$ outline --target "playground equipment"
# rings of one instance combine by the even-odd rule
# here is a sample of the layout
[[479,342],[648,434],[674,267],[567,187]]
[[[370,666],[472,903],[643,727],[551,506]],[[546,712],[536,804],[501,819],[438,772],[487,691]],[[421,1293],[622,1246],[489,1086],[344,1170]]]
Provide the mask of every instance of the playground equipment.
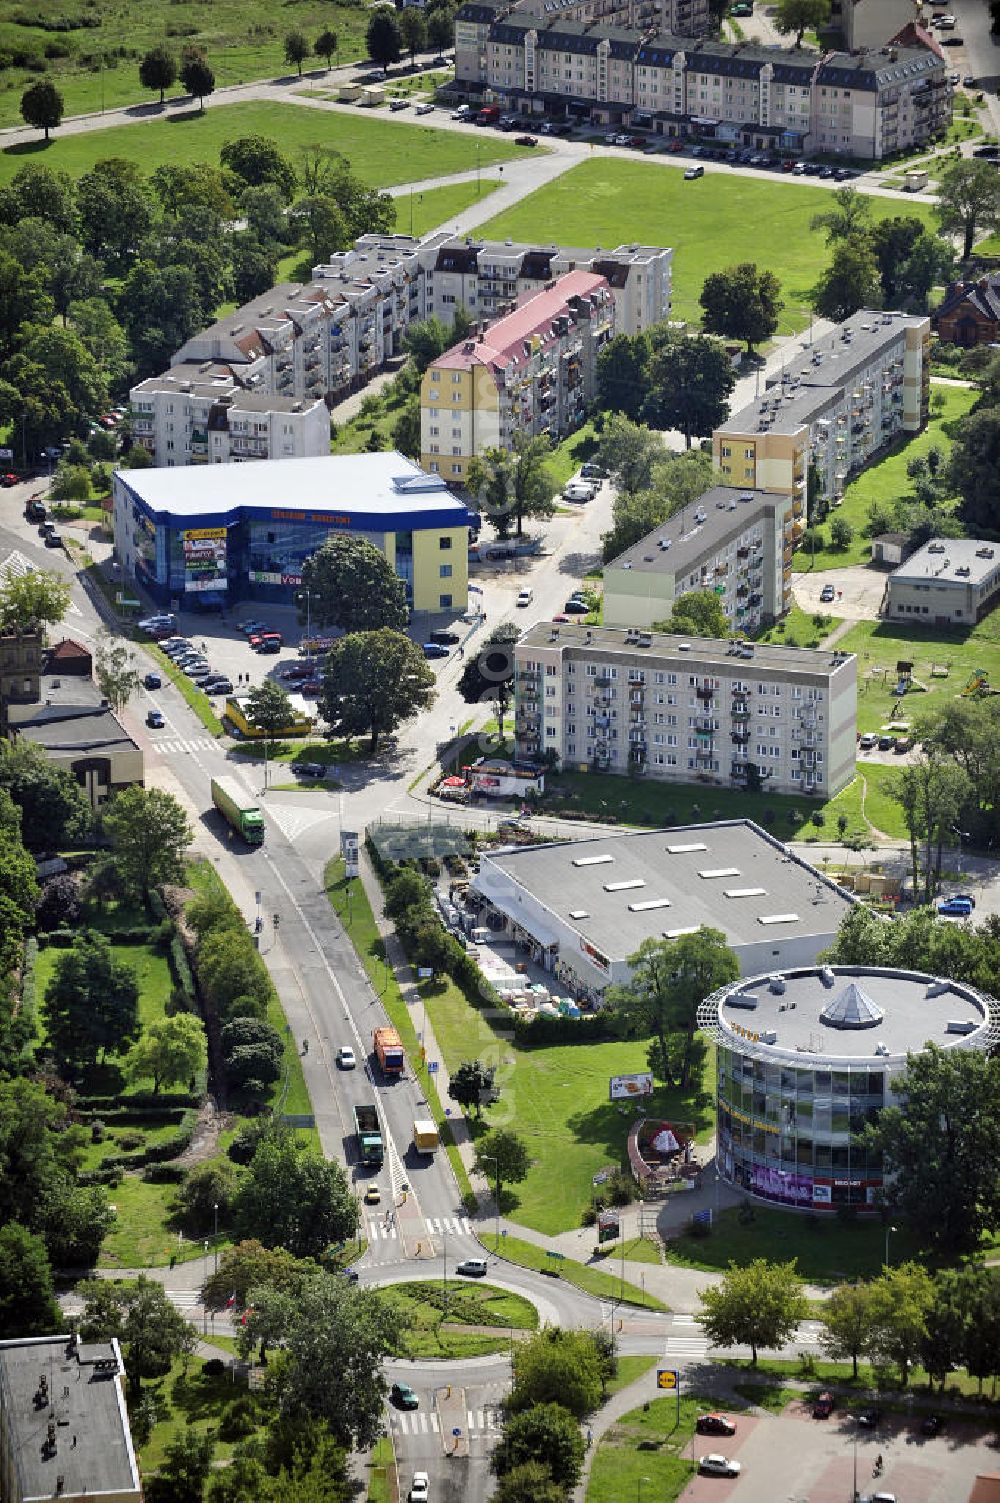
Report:
[[981,668],[977,668],[973,672],[961,693],[963,697],[988,693],[989,689],[988,672]]
[[907,693],[911,686],[913,663],[908,660],[898,660],[896,666],[897,682],[892,692],[896,697],[901,697]]
[[936,663],[932,662],[929,675],[933,678],[948,678],[950,671],[950,663]]

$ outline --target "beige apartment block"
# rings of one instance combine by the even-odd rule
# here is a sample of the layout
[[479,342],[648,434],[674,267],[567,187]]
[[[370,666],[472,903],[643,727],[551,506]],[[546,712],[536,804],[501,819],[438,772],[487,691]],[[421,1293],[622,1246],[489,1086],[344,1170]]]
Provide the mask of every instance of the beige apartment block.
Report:
[[554,751],[561,767],[645,776],[663,781],[747,788],[832,797],[855,776],[856,659],[850,654],[599,627],[538,623],[526,632],[515,647],[515,736],[517,755],[531,761]]
[[758,488],[805,499],[809,467],[814,464],[826,496],[838,500],[849,477],[865,466],[902,433],[916,433],[925,425],[928,413],[930,320],[922,315],[863,310],[803,350],[756,399],[721,425],[713,435],[713,462],[725,484]]
[[786,612],[791,603],[791,558],[794,541],[801,529],[803,502],[788,496],[717,485],[606,565],[604,571],[603,621],[606,626],[651,628],[669,617],[676,599],[688,591],[709,589],[715,591],[735,631],[751,635]]

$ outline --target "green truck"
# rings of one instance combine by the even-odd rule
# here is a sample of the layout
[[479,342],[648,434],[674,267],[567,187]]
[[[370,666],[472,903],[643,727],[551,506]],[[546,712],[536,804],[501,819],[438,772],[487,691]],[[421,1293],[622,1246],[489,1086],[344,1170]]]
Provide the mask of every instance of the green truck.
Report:
[[264,839],[264,819],[256,800],[244,790],[240,783],[233,777],[212,778],[211,787],[212,801],[229,825],[251,845],[260,845]]
[[366,1164],[381,1166],[384,1159],[384,1148],[377,1106],[372,1103],[353,1107],[356,1128],[359,1159]]

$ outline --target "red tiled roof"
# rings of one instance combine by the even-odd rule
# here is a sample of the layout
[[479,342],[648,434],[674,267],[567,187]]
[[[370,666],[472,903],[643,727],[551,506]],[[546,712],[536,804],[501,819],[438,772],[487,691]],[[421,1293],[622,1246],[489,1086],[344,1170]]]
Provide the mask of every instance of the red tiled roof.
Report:
[[593,273],[577,270],[568,273],[558,279],[554,286],[532,296],[512,312],[496,321],[479,339],[463,341],[447,351],[432,363],[431,369],[468,370],[477,365],[507,366],[512,360],[524,359],[523,345],[534,337],[546,337],[555,318],[568,311],[568,300],[573,297],[588,297],[603,289],[610,290],[606,278]]
[[62,639],[51,647],[48,654],[50,662],[55,662],[85,658],[90,659],[91,655],[87,648],[71,639]]
[[945,54],[934,32],[915,21],[910,21],[890,40],[889,46],[911,47],[923,46],[935,54],[944,62]]

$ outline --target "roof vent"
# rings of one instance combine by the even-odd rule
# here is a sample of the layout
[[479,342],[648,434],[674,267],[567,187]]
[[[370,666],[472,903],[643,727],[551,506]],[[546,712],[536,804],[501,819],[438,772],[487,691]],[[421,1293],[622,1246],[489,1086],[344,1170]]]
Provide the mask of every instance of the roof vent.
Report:
[[769,985],[769,989],[772,994],[781,995],[785,993],[785,979],[779,974],[772,974],[768,979]]
[[925,994],[927,998],[933,998],[944,994],[950,990],[950,983],[942,979],[938,978],[928,984]]
[[882,1057],[887,1057],[889,1053],[888,1047],[884,1041],[878,1041],[875,1045],[874,1051],[875,1055]]
[[836,977],[833,968],[829,966],[823,966],[820,970],[819,975],[822,982],[825,987],[832,988],[835,983]]
[[755,993],[745,992],[737,992],[728,997],[727,1006],[749,1010],[756,1010],[759,1000]]
[[946,1025],[946,1033],[953,1034],[969,1034],[975,1031],[977,1023],[971,1020],[949,1020]]

